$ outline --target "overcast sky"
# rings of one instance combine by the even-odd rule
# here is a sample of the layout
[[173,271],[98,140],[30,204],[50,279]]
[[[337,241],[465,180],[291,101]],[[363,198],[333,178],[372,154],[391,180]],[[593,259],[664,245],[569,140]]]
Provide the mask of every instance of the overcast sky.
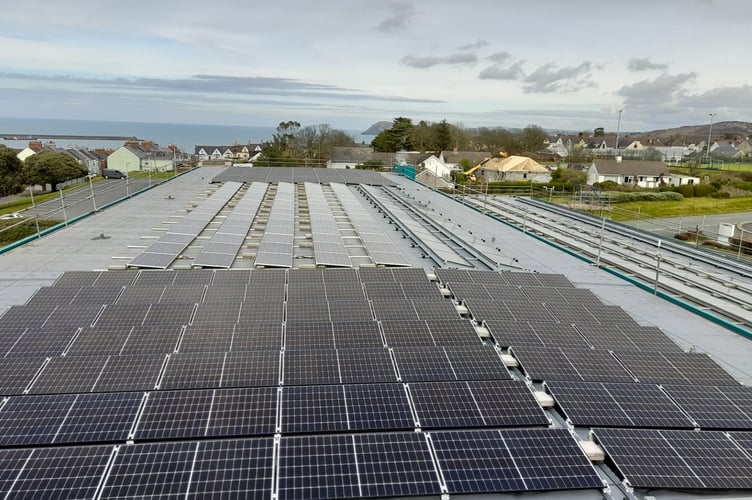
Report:
[[97,0],[26,0],[3,10],[0,20],[0,116],[274,126],[281,121],[296,120],[305,124],[328,123],[337,128],[357,129],[398,116],[476,126],[522,127],[533,124],[549,129],[584,130],[599,126],[615,132],[621,108],[621,131],[638,131],[709,122],[709,113],[718,113],[713,121],[752,120],[752,67],[749,63],[752,3],[748,0],[632,0],[628,2],[575,0],[465,0],[276,0],[262,3],[245,0]]

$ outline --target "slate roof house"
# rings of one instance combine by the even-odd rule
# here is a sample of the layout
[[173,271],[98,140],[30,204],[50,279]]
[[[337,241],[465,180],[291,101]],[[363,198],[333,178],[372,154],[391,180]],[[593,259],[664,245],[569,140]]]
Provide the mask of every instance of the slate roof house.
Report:
[[663,184],[670,185],[699,184],[700,179],[696,177],[676,175],[672,175],[667,166],[662,161],[644,161],[634,160],[618,161],[610,159],[595,159],[588,170],[588,184],[600,183],[610,181],[614,182],[620,185],[631,185],[644,188],[656,188]]

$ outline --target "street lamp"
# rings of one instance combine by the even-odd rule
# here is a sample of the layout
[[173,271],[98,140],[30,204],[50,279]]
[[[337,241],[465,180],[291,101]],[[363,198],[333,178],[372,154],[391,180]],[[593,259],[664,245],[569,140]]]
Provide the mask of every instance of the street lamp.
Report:
[[708,163],[708,167],[710,167],[710,158],[711,136],[712,132],[713,118],[718,114],[716,113],[709,113],[710,120],[709,131],[708,141],[706,153],[706,162]]
[[616,135],[615,154],[615,158],[618,157],[619,149],[619,142],[620,122],[621,116],[623,109],[619,109],[618,113],[617,130]]
[[94,176],[94,174],[88,174],[87,177],[89,181],[93,209],[96,213],[97,209],[95,200],[95,196],[94,192],[92,179]]

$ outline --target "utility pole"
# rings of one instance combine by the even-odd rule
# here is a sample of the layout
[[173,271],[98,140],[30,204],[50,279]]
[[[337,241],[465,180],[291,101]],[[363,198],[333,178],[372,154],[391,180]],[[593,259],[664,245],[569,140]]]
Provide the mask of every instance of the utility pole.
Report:
[[709,129],[708,142],[706,152],[706,162],[708,163],[708,167],[710,167],[710,158],[711,136],[712,132],[713,118],[718,114],[716,113],[709,113],[710,121]]

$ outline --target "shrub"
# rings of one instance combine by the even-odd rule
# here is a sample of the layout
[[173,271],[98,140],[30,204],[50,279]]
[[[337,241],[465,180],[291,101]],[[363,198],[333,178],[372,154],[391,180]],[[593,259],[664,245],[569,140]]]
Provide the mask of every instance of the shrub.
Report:
[[727,199],[731,197],[729,192],[722,191],[718,191],[711,194],[710,195],[711,198],[722,199]]
[[676,192],[680,193],[683,197],[694,197],[694,186],[692,185],[683,185],[676,188]]
[[709,184],[700,184],[698,185],[694,185],[694,196],[699,197],[707,197],[718,191],[715,187]]
[[682,241],[687,241],[691,238],[690,237],[687,233],[678,233],[674,235],[674,238],[679,240]]
[[669,191],[661,192],[652,192],[639,191],[635,192],[625,192],[613,193],[611,197],[611,203],[621,203],[635,201],[681,201],[684,197],[679,193]]

